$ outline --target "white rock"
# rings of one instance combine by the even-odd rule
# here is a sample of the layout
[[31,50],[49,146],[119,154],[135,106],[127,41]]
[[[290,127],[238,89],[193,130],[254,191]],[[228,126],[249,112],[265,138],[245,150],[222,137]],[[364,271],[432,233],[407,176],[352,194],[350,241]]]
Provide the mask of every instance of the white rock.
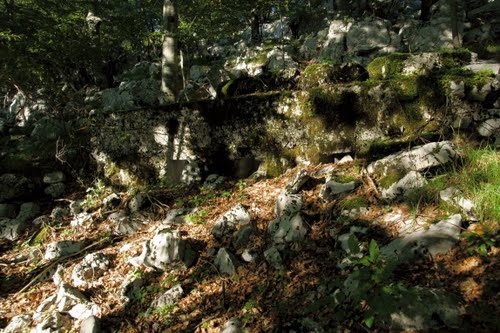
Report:
[[224,325],[221,332],[219,333],[243,333],[243,330],[242,330],[240,321],[236,319],[232,319],[227,322]]
[[272,235],[273,239],[276,243],[291,242],[302,241],[305,237],[307,233],[306,225],[301,216],[299,212],[294,214],[286,214],[270,222],[268,226],[268,232]]
[[99,314],[100,313],[100,309],[99,308],[96,304],[92,303],[82,303],[74,305],[69,312],[70,316],[78,320],[82,320],[87,318],[91,316],[95,316]]
[[17,315],[15,316],[10,320],[8,325],[4,328],[2,332],[5,333],[12,333],[25,332],[29,331],[29,330],[31,323],[32,318],[30,315],[26,314],[21,314],[23,315]]
[[187,246],[186,241],[181,238],[178,230],[160,229],[152,239],[144,243],[143,244],[143,250],[140,256],[136,260],[137,262],[149,267],[165,271],[174,264],[180,264],[182,263],[187,266],[190,266],[194,260],[194,252]]
[[231,276],[235,273],[238,263],[235,257],[228,251],[224,248],[220,248],[215,259],[214,264],[218,269],[220,273],[226,274]]
[[444,220],[430,226],[428,230],[413,232],[401,238],[396,239],[381,249],[381,253],[385,256],[392,257],[396,257],[402,261],[407,261],[418,256],[422,256],[426,257],[429,253],[433,256],[446,253],[458,242],[461,230],[461,226],[462,218],[460,214],[456,214]]
[[72,273],[72,279],[73,285],[77,287],[84,286],[102,276],[107,270],[110,264],[108,259],[105,254],[101,253],[92,253],[85,256],[83,260],[74,267]]
[[175,304],[183,295],[184,291],[181,285],[176,285],[168,290],[164,293],[158,298],[153,301],[151,306],[154,308],[160,308],[167,305],[171,304]]
[[216,222],[212,229],[212,235],[217,238],[222,238],[230,234],[236,230],[237,225],[246,225],[250,223],[251,219],[250,215],[246,209],[240,204],[238,204],[222,215]]
[[320,197],[324,200],[329,200],[333,199],[336,195],[351,191],[355,189],[356,185],[354,181],[353,181],[346,183],[340,183],[330,180],[323,187],[320,192]]
[[475,208],[475,204],[468,199],[464,198],[462,192],[454,187],[450,187],[444,190],[439,193],[441,200],[457,206],[461,208],[465,213],[472,213]]
[[65,241],[61,241],[48,244],[45,252],[44,259],[48,261],[69,255],[77,252],[81,250],[82,246],[82,242],[74,241],[67,240]]
[[381,189],[381,195],[383,199],[390,200],[394,199],[400,196],[405,196],[413,190],[422,187],[428,182],[419,172],[411,171],[402,178],[394,183],[386,189]]
[[304,199],[302,194],[291,194],[286,190],[282,190],[277,198],[275,211],[277,216],[281,216],[285,214],[292,214],[300,211],[302,207]]
[[44,175],[43,178],[43,183],[48,184],[53,184],[63,182],[65,181],[65,177],[64,173],[60,171],[56,171],[56,172],[49,173]]
[[408,171],[420,171],[428,168],[445,164],[452,161],[456,155],[455,146],[449,141],[442,141],[415,147],[409,151],[404,151],[390,155],[380,160],[371,163],[367,168],[367,171],[370,175],[376,173],[382,177],[387,175],[388,171],[395,169],[400,170],[402,169]]
[[496,134],[497,136],[500,132],[500,118],[493,118],[485,121],[480,124],[477,129],[479,134],[484,137],[489,137]]

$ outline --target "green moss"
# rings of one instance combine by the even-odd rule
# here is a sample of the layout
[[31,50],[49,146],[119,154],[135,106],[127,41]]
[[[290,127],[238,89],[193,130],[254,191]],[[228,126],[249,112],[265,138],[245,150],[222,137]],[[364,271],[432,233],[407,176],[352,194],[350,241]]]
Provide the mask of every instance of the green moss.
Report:
[[301,75],[299,79],[299,86],[303,89],[308,89],[313,87],[317,87],[321,84],[327,82],[329,75],[329,71],[330,65],[326,64],[312,64],[307,66]]
[[344,90],[338,91],[319,88],[314,88],[309,90],[309,101],[313,114],[320,116],[327,126],[340,123],[344,123],[352,125],[359,119],[358,96],[355,92],[348,90]]
[[359,208],[364,207],[368,207],[370,204],[368,200],[364,197],[362,196],[358,196],[352,199],[347,199],[341,203],[341,206],[343,210],[350,210]]
[[448,49],[440,52],[440,58],[443,68],[450,68],[463,67],[471,62],[471,52],[466,49]]
[[381,57],[376,58],[369,64],[367,68],[369,75],[371,79],[385,79],[390,78],[402,72],[404,65],[404,61],[409,58],[410,54],[402,53],[394,53],[389,55]]
[[248,60],[248,63],[258,65],[264,65],[266,64],[268,59],[267,56],[267,52],[260,52],[259,55],[254,58]]
[[392,167],[387,171],[386,175],[382,177],[378,180],[378,184],[383,188],[386,189],[390,187],[390,186],[404,177],[406,173],[405,170],[397,168],[398,167]]
[[373,140],[358,148],[357,157],[365,158],[369,161],[377,160],[390,154],[400,150],[404,144],[400,141],[387,138],[382,138]]
[[426,107],[422,105],[422,101],[415,101],[417,102],[402,104],[400,110],[392,114],[391,121],[391,126],[396,129],[401,129],[402,127],[407,134],[411,133],[418,129],[422,126],[424,121],[422,108]]
[[485,84],[493,82],[496,78],[496,75],[490,70],[486,70],[477,72],[473,72],[469,70],[465,70],[460,68],[452,68],[447,70],[443,70],[439,82],[442,88],[442,90],[448,93],[450,92],[450,86],[451,82],[464,82],[465,88],[468,92],[474,87],[481,89]]
[[398,94],[399,99],[403,101],[409,101],[413,100],[418,97],[419,91],[417,81],[417,77],[412,75],[407,76],[396,76],[392,81],[392,86],[394,87]]
[[334,182],[335,181],[341,183],[347,183],[358,180],[358,178],[348,174],[349,175],[343,174],[338,174],[333,177]]

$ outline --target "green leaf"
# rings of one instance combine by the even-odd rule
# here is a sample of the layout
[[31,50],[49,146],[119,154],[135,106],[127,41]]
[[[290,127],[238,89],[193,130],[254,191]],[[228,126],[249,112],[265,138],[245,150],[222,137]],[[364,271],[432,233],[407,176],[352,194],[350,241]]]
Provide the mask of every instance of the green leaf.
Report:
[[365,317],[364,322],[367,327],[370,328],[373,326],[374,320],[375,318],[373,314],[372,314],[367,317]]
[[370,266],[372,263],[371,259],[367,257],[363,257],[359,262],[363,265],[366,266]]
[[376,241],[372,239],[369,246],[369,250],[370,258],[375,259],[378,257],[379,253],[379,247]]
[[353,234],[351,234],[348,239],[348,247],[350,251],[350,253],[355,254],[360,252],[359,241],[357,237]]

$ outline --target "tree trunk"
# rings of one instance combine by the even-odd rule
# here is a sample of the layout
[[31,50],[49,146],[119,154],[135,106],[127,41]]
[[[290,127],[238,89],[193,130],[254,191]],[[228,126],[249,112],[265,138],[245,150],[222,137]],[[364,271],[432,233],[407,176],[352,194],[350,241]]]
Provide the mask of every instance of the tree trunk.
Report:
[[164,94],[164,100],[161,102],[168,103],[172,103],[177,101],[179,96],[179,80],[178,57],[176,43],[176,34],[178,26],[178,19],[176,11],[176,0],[164,0],[163,7],[163,35],[162,56],[162,75],[161,90]]
[[459,22],[458,13],[458,0],[448,0],[450,1],[451,11],[451,26],[452,34],[453,46],[456,50],[457,49],[461,47],[461,42],[459,32],[459,25],[458,27]]
[[422,0],[421,3],[421,13],[420,17],[421,21],[425,22],[429,21],[430,17],[430,9],[434,2],[433,0]]
[[252,42],[256,43],[261,41],[260,22],[260,13],[256,10],[254,10],[252,14],[253,14],[253,16],[251,24],[251,38]]

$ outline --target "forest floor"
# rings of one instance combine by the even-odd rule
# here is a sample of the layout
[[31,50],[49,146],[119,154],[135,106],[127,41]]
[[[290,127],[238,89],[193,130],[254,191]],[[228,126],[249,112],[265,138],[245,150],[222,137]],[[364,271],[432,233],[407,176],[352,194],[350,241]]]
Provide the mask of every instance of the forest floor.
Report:
[[[328,297],[345,277],[338,265],[342,253],[331,234],[340,235],[354,225],[368,228],[368,232],[359,239],[366,244],[373,239],[382,247],[397,236],[397,230],[389,223],[373,223],[395,214],[404,219],[435,221],[445,214],[438,204],[430,203],[417,208],[406,202],[390,203],[380,200],[369,183],[360,180],[360,186],[345,197],[326,202],[319,195],[321,184],[313,181],[306,184],[303,191],[306,201],[302,209],[309,230],[305,240],[292,245],[283,270],[276,270],[263,259],[262,254],[272,243],[267,230],[268,223],[276,217],[274,210],[277,196],[299,171],[305,169],[311,174],[328,165],[291,168],[282,176],[272,179],[228,180],[222,190],[201,192],[199,188],[154,189],[147,193],[149,205],[140,212],[152,222],[136,233],[125,237],[114,237],[110,231],[115,227],[113,222],[95,212],[94,221],[79,228],[72,228],[67,220],[51,227],[43,243],[65,240],[87,240],[87,244],[96,244],[86,252],[63,261],[64,278],[69,284],[72,269],[86,253],[99,250],[110,258],[111,265],[107,273],[93,281],[88,287],[81,290],[90,300],[99,306],[103,330],[111,332],[219,332],[226,321],[237,317],[248,332],[278,332],[305,331],[299,322],[304,318],[309,318],[327,331],[385,331],[376,327],[368,328],[363,321],[364,304],[353,304],[351,308],[341,309],[328,303]],[[452,329],[458,331],[493,332],[500,329],[500,271],[498,239],[493,237],[495,245],[476,242],[486,236],[480,225],[472,223],[463,225],[465,232],[476,235],[475,241],[465,237],[447,254],[401,266],[388,278],[387,283],[399,282],[407,286],[424,286],[449,291],[461,297],[463,325]],[[20,292],[43,268],[43,262],[34,264],[27,259],[33,251],[43,251],[43,244],[33,246],[33,230],[29,230],[23,239],[15,243],[0,243],[0,327],[5,327],[10,319],[18,314],[33,313],[41,302],[58,291],[50,278]],[[195,202],[198,210],[189,223],[175,226],[199,254],[195,265],[189,268],[162,272],[143,267],[135,268],[129,262],[129,258],[138,256],[142,250],[142,242],[151,239],[171,208],[178,208]],[[212,237],[211,228],[217,219],[237,203],[248,208],[257,232],[250,238],[250,244],[261,256],[257,261],[239,265],[234,276],[221,276],[213,263],[216,251],[221,245]],[[142,277],[144,282],[139,298],[126,304],[119,296],[119,289],[124,280],[132,274]],[[177,284],[181,284],[185,295],[175,306],[154,310],[150,308],[152,301],[168,289]],[[348,198],[364,197],[368,210],[355,219],[340,215],[344,204]],[[356,160],[347,164],[330,164],[335,172],[349,174],[356,173],[363,161]],[[85,197],[85,191],[75,191],[66,198],[73,201]]]

